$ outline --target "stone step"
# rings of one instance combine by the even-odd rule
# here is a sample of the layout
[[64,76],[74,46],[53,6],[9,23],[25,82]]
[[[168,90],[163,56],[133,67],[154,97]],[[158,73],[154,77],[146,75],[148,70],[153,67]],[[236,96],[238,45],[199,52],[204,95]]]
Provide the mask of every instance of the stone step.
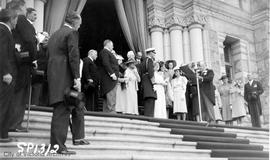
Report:
[[50,160],[59,160],[57,159],[64,160],[165,160],[163,159],[170,160],[229,160],[226,158],[218,158],[198,157],[190,157],[192,156],[187,157],[183,157],[175,156],[176,157],[170,156],[166,156],[166,158],[157,156],[151,156],[131,155],[118,155],[114,154],[108,155],[80,155],[76,154],[78,155],[72,155],[66,156],[60,155],[48,156],[44,156],[16,157],[0,156],[0,159],[5,159],[20,160],[31,159]]
[[[95,121],[91,122],[89,121],[85,121],[85,128],[94,129],[98,129],[117,130],[123,130],[140,131],[152,133],[154,132],[163,133],[167,133],[169,134],[171,130],[166,128],[162,128],[154,126],[145,125],[129,124],[112,123],[104,122],[99,122]],[[31,118],[29,121],[29,125],[30,129],[33,128],[37,128],[39,127],[43,129],[45,128],[50,130],[51,120],[44,118],[40,118],[34,117],[36,118]],[[23,126],[26,126],[26,122],[24,120]]]
[[[118,118],[112,117],[107,117],[89,116],[84,116],[85,120],[85,121],[96,122],[107,122],[111,124],[112,123],[129,124],[134,124],[141,125],[146,126],[144,125],[151,126],[159,126],[159,123],[154,122],[150,122],[141,120],[131,119]],[[42,112],[34,111],[30,111],[30,116],[29,114],[30,119],[35,118],[45,118],[51,120],[52,114],[53,113],[47,112]],[[27,111],[24,118],[25,120],[27,117]]]
[[[163,148],[140,146],[133,146],[119,145],[115,146],[107,145],[85,145],[75,146],[70,144],[66,144],[67,148],[74,151],[79,155],[106,155],[110,154],[129,155],[135,155],[133,154],[148,156],[157,156],[164,157],[164,158],[168,156],[197,157],[210,157],[210,155],[211,151],[207,150],[203,150],[184,148]],[[16,154],[19,150],[19,149],[16,145],[14,146],[5,146],[5,148],[1,147],[1,152]],[[41,151],[41,146],[40,144],[36,152],[34,148],[31,149],[27,151],[26,143],[23,149],[23,153],[32,154],[38,154],[39,151]],[[45,150],[44,154],[47,150],[48,149],[45,149]]]
[[[139,139],[140,138],[134,139],[127,138],[113,137],[88,137],[87,140],[89,140],[91,146],[92,145],[98,145],[117,146],[121,145],[128,146],[132,146],[151,147],[169,148],[173,148],[180,149],[178,148],[187,149],[196,149],[196,142],[188,142],[178,141],[172,142],[165,140],[157,140]],[[11,143],[0,143],[0,148],[9,148],[14,147],[16,148],[18,142],[13,142]],[[65,144],[72,145],[72,143],[70,140]],[[32,142],[35,144],[40,144],[44,143],[45,144],[44,142],[39,142],[41,143]],[[48,141],[46,141],[46,144],[48,144]],[[20,143],[23,141],[19,142]],[[26,143],[28,142],[23,142]]]
[[71,145],[66,147],[77,152],[77,154],[83,155],[90,154],[105,154],[103,155],[110,154],[115,154],[117,153],[121,155],[132,155],[134,154],[148,156],[157,156],[164,157],[164,158],[170,155],[171,156],[176,156],[189,157],[187,156],[194,157],[210,157],[211,150],[202,150],[180,149],[160,148],[153,147],[149,147],[129,146],[90,146],[92,145],[86,146],[88,145],[82,146],[75,146]]
[[249,134],[258,135],[262,135],[269,136],[269,132],[267,131],[250,130],[244,129],[227,128],[224,128],[224,131],[227,133],[238,133]]
[[265,135],[256,134],[246,133],[237,133],[237,137],[241,138],[245,138],[249,139],[250,138],[254,139],[267,140],[265,141],[269,140],[269,136]]
[[[133,138],[143,139],[156,140],[166,140],[170,142],[181,141],[181,140],[183,136],[179,135],[173,135],[161,133],[153,133],[151,134],[142,132],[134,131],[120,131],[96,130],[87,129],[87,127],[85,131],[86,132],[85,136],[88,137],[123,137],[132,139]],[[23,133],[11,132],[8,134],[12,137],[15,137],[21,141],[27,141],[31,140],[35,142],[46,142],[49,140],[50,134],[50,130],[29,130],[31,131],[27,133]],[[70,132],[68,132],[68,139],[72,139],[70,138],[72,137]]]

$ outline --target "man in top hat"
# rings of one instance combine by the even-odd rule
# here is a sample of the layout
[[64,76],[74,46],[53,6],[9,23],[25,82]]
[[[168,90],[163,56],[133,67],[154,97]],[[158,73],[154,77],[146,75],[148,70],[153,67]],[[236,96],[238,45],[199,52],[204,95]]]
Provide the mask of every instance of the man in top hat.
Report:
[[141,69],[142,77],[141,81],[144,104],[144,115],[147,116],[153,117],[154,113],[154,106],[157,96],[153,88],[153,84],[155,83],[154,76],[154,66],[155,50],[154,48],[149,48],[145,50],[146,54],[146,57],[142,63],[141,65]]
[[261,127],[260,116],[261,114],[262,116],[262,111],[261,107],[260,96],[264,91],[260,82],[256,81],[254,78],[254,74],[248,74],[247,76],[248,82],[245,84],[244,89],[244,98],[247,102],[248,103],[248,107],[249,113],[251,117],[252,126],[255,127]]

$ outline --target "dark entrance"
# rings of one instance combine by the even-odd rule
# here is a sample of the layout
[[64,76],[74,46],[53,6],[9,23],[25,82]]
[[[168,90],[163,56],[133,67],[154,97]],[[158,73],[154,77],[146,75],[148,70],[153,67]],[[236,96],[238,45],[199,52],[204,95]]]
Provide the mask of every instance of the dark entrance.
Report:
[[114,43],[114,49],[116,53],[120,54],[126,58],[126,53],[130,50],[127,43],[121,28],[115,8],[113,0],[88,0],[86,3],[84,8],[81,14],[82,18],[82,24],[79,30],[80,36],[80,47],[81,57],[87,56],[87,52],[91,49],[95,49],[99,52],[103,47],[103,41],[106,39],[111,39]]

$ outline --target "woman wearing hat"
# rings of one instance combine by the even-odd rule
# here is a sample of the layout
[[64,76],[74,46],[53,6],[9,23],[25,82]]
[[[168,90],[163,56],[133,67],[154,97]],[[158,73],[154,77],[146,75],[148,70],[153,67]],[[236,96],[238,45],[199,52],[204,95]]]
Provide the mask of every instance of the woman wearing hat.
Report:
[[127,99],[126,100],[126,104],[125,108],[124,113],[130,114],[134,114],[138,115],[138,103],[137,96],[138,86],[138,82],[140,82],[140,78],[139,74],[135,65],[136,62],[135,59],[131,58],[126,62],[127,68],[125,72],[125,78],[127,79],[126,86],[126,95]]
[[119,66],[119,76],[117,81],[118,81],[116,85],[117,85],[116,92],[116,100],[115,111],[118,113],[124,113],[126,104],[126,84],[127,78],[124,77],[124,73],[126,69],[126,67],[124,63],[123,64],[123,59],[124,59],[121,55],[117,55],[117,53],[115,56],[118,62]]
[[182,76],[181,72],[179,68],[180,67],[175,67],[174,72],[174,76],[171,82],[172,86],[173,94],[173,113],[177,115],[177,119],[180,120],[186,120],[187,109],[186,102],[186,97],[185,92],[186,94],[186,88],[188,80],[187,81],[186,77]]
[[224,75],[219,79],[222,81],[222,85],[218,88],[221,98],[222,106],[222,117],[224,122],[225,120],[225,123],[231,125],[232,120],[232,116],[231,105],[230,96],[231,84],[228,83],[228,77],[225,75]]
[[167,86],[167,82],[165,81],[163,76],[159,71],[160,66],[158,62],[155,62],[154,65],[154,76],[155,82],[153,87],[156,92],[157,96],[157,98],[155,102],[154,111],[154,117],[157,118],[167,118],[166,103],[165,90],[165,86]]
[[165,65],[168,70],[169,76],[170,76],[170,80],[173,78],[174,74],[174,68],[175,68],[177,64],[175,60],[169,60],[167,61],[166,61]]

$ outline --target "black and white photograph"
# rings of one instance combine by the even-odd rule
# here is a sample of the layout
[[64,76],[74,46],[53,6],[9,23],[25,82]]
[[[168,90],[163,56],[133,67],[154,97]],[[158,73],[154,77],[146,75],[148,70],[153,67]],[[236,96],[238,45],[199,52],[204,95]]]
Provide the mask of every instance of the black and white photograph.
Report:
[[161,160],[269,160],[269,111],[270,13],[270,0],[0,0],[0,160]]

